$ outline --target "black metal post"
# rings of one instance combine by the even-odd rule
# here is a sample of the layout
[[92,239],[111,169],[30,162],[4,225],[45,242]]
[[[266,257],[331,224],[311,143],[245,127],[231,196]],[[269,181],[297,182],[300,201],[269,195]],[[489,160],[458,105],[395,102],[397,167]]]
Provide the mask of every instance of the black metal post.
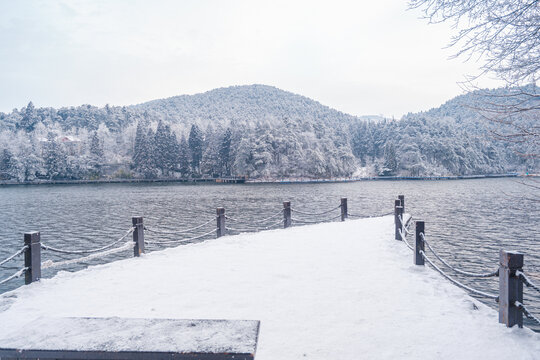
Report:
[[404,195],[398,195],[398,199],[400,200],[402,209],[402,212],[405,213],[405,199]]
[[425,251],[425,244],[421,235],[421,234],[425,235],[425,225],[424,221],[416,221],[415,228],[415,234],[414,257],[414,264],[417,265],[424,265],[424,259],[422,255],[421,256],[420,251]]
[[216,237],[218,238],[225,235],[226,234],[225,219],[225,209],[223,208],[217,208],[216,212],[217,216],[217,224]]
[[284,211],[283,209],[284,215],[284,228],[286,228],[290,227],[292,222],[291,217],[291,205],[290,201],[285,201],[287,202],[283,202]]
[[523,327],[523,322],[522,311],[514,305],[515,301],[523,303],[523,284],[519,277],[516,275],[516,271],[522,271],[524,260],[524,256],[522,253],[500,250],[499,283],[499,323],[504,323],[507,327],[511,327],[517,324],[519,328]]
[[348,211],[347,198],[341,198],[341,221],[345,221],[347,219],[348,215]]
[[400,231],[402,227],[401,225],[400,216],[402,219],[402,214],[403,214],[401,205],[401,201],[399,199],[395,201],[395,240],[401,240]]
[[27,248],[24,253],[25,266],[27,269],[25,273],[25,284],[29,284],[33,282],[38,281],[41,277],[41,253],[40,234],[41,233],[37,232],[24,233],[24,243]]
[[133,234],[134,250],[134,257],[139,257],[145,251],[144,246],[144,230],[143,217],[132,217],[132,224],[134,228]]

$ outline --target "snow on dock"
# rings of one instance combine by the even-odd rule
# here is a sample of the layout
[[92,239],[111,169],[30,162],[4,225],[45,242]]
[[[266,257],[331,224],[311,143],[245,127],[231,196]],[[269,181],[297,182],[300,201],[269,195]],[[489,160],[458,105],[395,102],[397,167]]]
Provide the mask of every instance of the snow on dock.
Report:
[[[384,217],[300,227],[227,237],[146,254],[141,257],[114,262],[74,273],[62,272],[55,276],[0,296],[0,347],[9,347],[10,336],[35,321],[44,326],[49,322],[53,327],[59,317],[104,317],[190,319],[248,319],[261,321],[256,359],[328,359],[332,358],[421,359],[468,359],[473,358],[506,359],[540,359],[540,335],[528,329],[508,328],[498,322],[497,312],[478,302],[427,267],[413,265],[411,254],[404,244],[394,240],[393,217]],[[34,344],[39,334],[29,332],[27,342]]]

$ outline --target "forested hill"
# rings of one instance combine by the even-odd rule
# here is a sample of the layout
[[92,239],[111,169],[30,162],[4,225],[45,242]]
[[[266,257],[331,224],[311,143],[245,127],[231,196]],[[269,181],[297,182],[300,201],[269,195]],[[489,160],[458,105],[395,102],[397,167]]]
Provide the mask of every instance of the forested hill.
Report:
[[472,102],[472,95],[466,95],[425,113],[409,114],[399,121],[370,117],[355,117],[330,108],[308,98],[265,85],[250,85],[217,89],[202,94],[178,96],[126,107],[108,106],[101,108],[88,105],[58,109],[34,107],[32,103],[8,114],[0,113],[0,180],[31,181],[35,179],[79,179],[111,177],[159,178],[166,177],[201,177],[239,175],[270,179],[288,177],[332,178],[356,175],[426,175],[475,174],[530,170],[535,164],[527,162],[511,151],[508,145],[490,138],[487,127],[471,109],[463,106],[464,99]]
[[250,124],[262,121],[278,123],[285,119],[301,119],[305,122],[320,122],[333,126],[356,120],[356,117],[332,109],[306,97],[281,90],[274,87],[263,85],[253,85],[249,86],[235,86],[217,89],[195,95],[182,95],[148,102],[131,107],[140,110],[147,111],[150,116],[174,123],[191,123],[196,120],[203,127],[210,123],[218,123],[225,127],[232,122],[239,124]]

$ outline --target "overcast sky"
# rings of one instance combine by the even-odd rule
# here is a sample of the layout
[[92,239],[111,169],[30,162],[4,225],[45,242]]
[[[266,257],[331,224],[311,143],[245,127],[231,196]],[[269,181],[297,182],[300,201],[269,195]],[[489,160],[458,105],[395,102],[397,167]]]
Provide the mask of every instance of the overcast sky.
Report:
[[[0,0],[0,111],[7,112],[26,105],[31,99],[36,106],[58,107],[85,104],[102,105],[126,105],[183,94],[192,94],[230,85],[265,84],[307,96],[336,109],[356,115],[380,114],[398,117],[406,113],[430,109],[463,92],[458,83],[468,74],[476,74],[479,63],[448,60],[453,51],[445,48],[451,37],[450,25],[428,25],[419,11],[408,11],[405,0],[351,1],[204,1],[135,1],[131,0],[87,1],[22,1]],[[499,86],[494,80],[484,79],[478,85],[489,87]]]

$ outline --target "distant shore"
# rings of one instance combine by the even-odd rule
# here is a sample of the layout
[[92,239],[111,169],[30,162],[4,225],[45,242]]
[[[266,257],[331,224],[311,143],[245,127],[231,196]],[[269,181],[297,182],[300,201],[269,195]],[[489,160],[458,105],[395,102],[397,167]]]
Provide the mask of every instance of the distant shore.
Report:
[[184,183],[231,184],[237,184],[241,183],[252,184],[295,184],[328,183],[344,183],[349,182],[372,181],[436,180],[454,180],[475,179],[496,178],[519,177],[538,177],[538,174],[529,174],[508,173],[504,174],[468,175],[444,176],[392,176],[370,177],[339,178],[329,179],[309,179],[305,178],[293,179],[289,178],[283,179],[254,179],[232,178],[184,178],[172,179],[168,178],[156,179],[108,179],[86,180],[39,180],[28,182],[4,181],[0,181],[0,186],[23,185],[56,185],[79,184],[100,184],[133,183]]

